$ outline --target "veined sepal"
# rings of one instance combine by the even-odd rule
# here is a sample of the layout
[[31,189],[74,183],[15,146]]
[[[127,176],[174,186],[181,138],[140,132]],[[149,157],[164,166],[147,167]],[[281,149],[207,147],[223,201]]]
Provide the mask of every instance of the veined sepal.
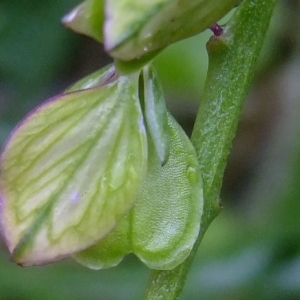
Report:
[[149,268],[158,269],[172,269],[182,262],[189,254],[198,236],[203,206],[203,192],[202,181],[195,151],[190,141],[176,121],[168,114],[168,129],[170,136],[170,157],[163,167],[156,153],[155,145],[149,136],[149,153],[147,174],[144,181],[136,203],[127,216],[123,218],[114,230],[98,243],[74,256],[76,261],[92,269],[101,269],[116,266],[126,254],[133,253],[141,259]]
[[71,255],[94,244],[109,233],[133,205],[145,176],[147,160],[147,137],[138,95],[138,73],[127,76],[115,76],[113,68],[109,67],[82,80],[66,93],[50,99],[28,115],[14,130],[8,140],[0,157],[1,170],[0,179],[0,220],[2,232],[13,259],[21,265],[45,264]]

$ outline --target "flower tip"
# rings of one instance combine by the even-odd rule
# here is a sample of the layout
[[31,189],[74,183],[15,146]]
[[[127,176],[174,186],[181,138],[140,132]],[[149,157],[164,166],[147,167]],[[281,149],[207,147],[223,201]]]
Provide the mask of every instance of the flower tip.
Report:
[[70,23],[74,21],[77,16],[78,16],[80,8],[78,7],[68,13],[61,19],[61,23],[66,26],[69,26]]

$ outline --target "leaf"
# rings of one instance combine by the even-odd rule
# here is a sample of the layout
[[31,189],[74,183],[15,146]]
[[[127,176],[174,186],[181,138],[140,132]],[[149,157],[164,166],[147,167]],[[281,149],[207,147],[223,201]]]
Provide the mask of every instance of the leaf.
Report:
[[[1,171],[0,179],[1,203],[0,219],[3,234],[14,260],[23,265],[43,264],[63,258],[90,246],[106,235],[129,210],[133,204],[146,170],[147,148],[146,135],[138,97],[138,73],[128,77],[121,77],[106,85],[58,96],[49,100],[27,116],[12,133],[0,157]],[[88,84],[85,79],[82,84]]]
[[166,164],[162,167],[157,156],[153,142],[149,141],[149,158],[147,174],[137,201],[130,213],[118,223],[117,227],[100,242],[74,256],[75,260],[84,265],[93,269],[107,268],[117,265],[127,253],[134,252],[148,267],[156,269],[172,269],[182,262],[189,254],[198,235],[203,206],[203,190],[199,167],[193,146],[181,128],[172,117],[168,114],[168,128],[171,140],[170,157]]

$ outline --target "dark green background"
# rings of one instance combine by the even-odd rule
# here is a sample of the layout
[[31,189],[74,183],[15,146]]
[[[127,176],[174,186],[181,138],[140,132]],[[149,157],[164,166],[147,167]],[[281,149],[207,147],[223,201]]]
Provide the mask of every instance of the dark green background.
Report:
[[[222,198],[224,208],[221,215],[214,222],[204,238],[181,299],[300,299],[300,182],[300,119],[298,115],[300,111],[300,38],[300,1],[281,1],[278,4],[263,52],[257,67],[257,73],[247,100],[225,176]],[[1,0],[0,5],[0,144],[2,145],[13,127],[35,106],[64,89],[73,82],[108,63],[110,59],[104,54],[102,46],[85,37],[78,36],[60,25],[60,18],[80,1],[73,0],[27,1]],[[0,239],[0,300],[77,299],[126,300],[139,298],[145,288],[149,271],[131,255],[116,268],[99,271],[86,269],[70,260],[43,267],[21,268],[9,261],[9,254],[4,244]],[[165,92],[169,108],[187,132],[191,132],[205,78],[207,63],[205,44],[211,33],[207,31],[199,36],[186,40],[168,48],[155,61]]]

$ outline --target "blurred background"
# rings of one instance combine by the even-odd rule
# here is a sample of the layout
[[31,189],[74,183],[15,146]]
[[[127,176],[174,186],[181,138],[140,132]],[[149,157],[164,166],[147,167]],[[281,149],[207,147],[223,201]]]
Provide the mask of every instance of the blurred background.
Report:
[[[286,299],[300,299],[300,101],[300,0],[280,0],[277,5],[265,45],[256,69],[256,75],[247,99],[225,175],[222,195],[223,211],[212,224],[205,236],[190,273],[181,299]],[[1,0],[0,5],[0,146],[4,142],[12,128],[34,107],[64,89],[73,82],[110,62],[100,45],[85,37],[77,35],[61,26],[59,19],[80,1],[76,0],[55,0],[43,1],[37,0],[17,1]],[[124,300],[140,299],[150,271],[130,255],[116,268],[99,271],[88,270],[69,259],[49,266],[22,268],[10,262],[8,252],[0,237],[0,300],[68,299],[103,300]],[[191,133],[205,80],[207,65],[206,42],[212,34],[208,31],[195,37],[176,44],[166,50],[154,61],[163,84],[168,106],[187,133]]]

